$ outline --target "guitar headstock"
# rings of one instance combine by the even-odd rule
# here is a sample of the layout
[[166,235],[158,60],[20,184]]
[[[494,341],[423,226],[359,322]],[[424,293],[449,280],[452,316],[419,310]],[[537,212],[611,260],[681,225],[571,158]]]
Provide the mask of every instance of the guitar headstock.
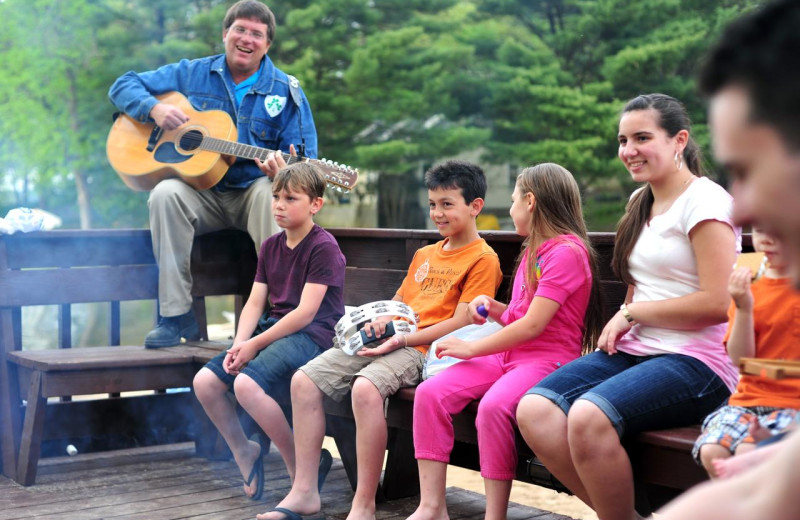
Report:
[[358,170],[343,164],[324,159],[310,161],[320,168],[329,186],[336,188],[343,191],[349,191],[354,188],[358,181]]

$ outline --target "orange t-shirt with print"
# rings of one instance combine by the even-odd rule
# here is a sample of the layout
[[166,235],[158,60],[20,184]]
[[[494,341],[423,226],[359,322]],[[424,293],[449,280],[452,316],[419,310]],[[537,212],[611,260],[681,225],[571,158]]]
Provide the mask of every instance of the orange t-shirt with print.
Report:
[[[787,360],[800,360],[800,294],[793,289],[788,278],[779,279],[763,277],[751,285],[753,296],[753,319],[755,335],[755,357],[764,359]],[[800,409],[800,379],[787,379],[777,380],[746,374],[741,376],[735,392],[729,399],[729,405],[748,407],[759,406]],[[729,338],[736,309],[733,303],[729,311],[729,327],[725,337],[725,343]]]
[[[452,317],[458,304],[462,302],[468,302],[480,295],[494,296],[502,280],[499,258],[492,248],[481,238],[457,249],[444,250],[449,238],[421,248],[415,253],[406,276],[397,293],[400,300],[409,305],[419,317],[418,328],[423,329]],[[428,351],[429,345],[422,345],[414,347],[424,353]]]

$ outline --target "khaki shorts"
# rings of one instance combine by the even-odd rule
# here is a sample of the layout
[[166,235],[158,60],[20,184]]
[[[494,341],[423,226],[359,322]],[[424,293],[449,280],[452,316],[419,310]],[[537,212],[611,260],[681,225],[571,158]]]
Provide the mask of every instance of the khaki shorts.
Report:
[[425,361],[425,355],[413,347],[405,347],[378,357],[350,356],[338,348],[332,348],[310,361],[299,369],[307,375],[320,389],[324,393],[336,401],[341,401],[348,393],[356,377],[364,377],[375,385],[384,399],[393,394],[401,387],[417,385],[421,380],[422,369]]

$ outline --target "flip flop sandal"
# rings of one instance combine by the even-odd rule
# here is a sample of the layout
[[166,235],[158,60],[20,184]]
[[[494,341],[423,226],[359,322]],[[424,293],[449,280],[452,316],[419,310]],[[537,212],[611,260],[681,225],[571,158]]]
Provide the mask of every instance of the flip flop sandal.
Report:
[[254,495],[250,496],[250,499],[255,501],[260,500],[263,494],[264,486],[263,446],[261,443],[260,435],[254,435],[255,439],[251,436],[250,440],[256,440],[259,444],[260,450],[258,455],[247,479],[242,482],[249,487],[254,478],[258,479],[257,489]]
[[321,492],[323,486],[327,476],[330,471],[332,464],[332,456],[330,452],[326,449],[322,449],[320,459],[318,473],[318,492]]

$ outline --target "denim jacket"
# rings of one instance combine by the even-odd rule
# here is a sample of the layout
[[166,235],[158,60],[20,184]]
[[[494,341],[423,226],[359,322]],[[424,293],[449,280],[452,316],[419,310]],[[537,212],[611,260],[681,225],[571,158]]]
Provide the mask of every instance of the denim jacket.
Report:
[[[234,94],[225,78],[228,73],[224,54],[192,60],[185,60],[143,73],[130,71],[118,78],[109,90],[109,98],[116,107],[140,122],[152,122],[149,113],[158,101],[153,96],[175,90],[186,96],[195,109],[200,111],[215,109],[226,111],[237,124],[239,142],[272,150],[289,151],[289,144],[302,144],[300,128],[302,122],[302,135],[305,139],[305,156],[317,158],[317,136],[312,114],[305,95],[301,90],[302,104],[300,111],[292,99],[287,74],[275,67],[269,57],[265,56],[260,77],[243,99],[237,111]],[[214,188],[221,191],[246,187],[263,175],[253,160],[239,158],[229,169],[224,177]],[[276,107],[282,104],[283,108],[276,114]],[[274,115],[270,115],[267,104]]]

